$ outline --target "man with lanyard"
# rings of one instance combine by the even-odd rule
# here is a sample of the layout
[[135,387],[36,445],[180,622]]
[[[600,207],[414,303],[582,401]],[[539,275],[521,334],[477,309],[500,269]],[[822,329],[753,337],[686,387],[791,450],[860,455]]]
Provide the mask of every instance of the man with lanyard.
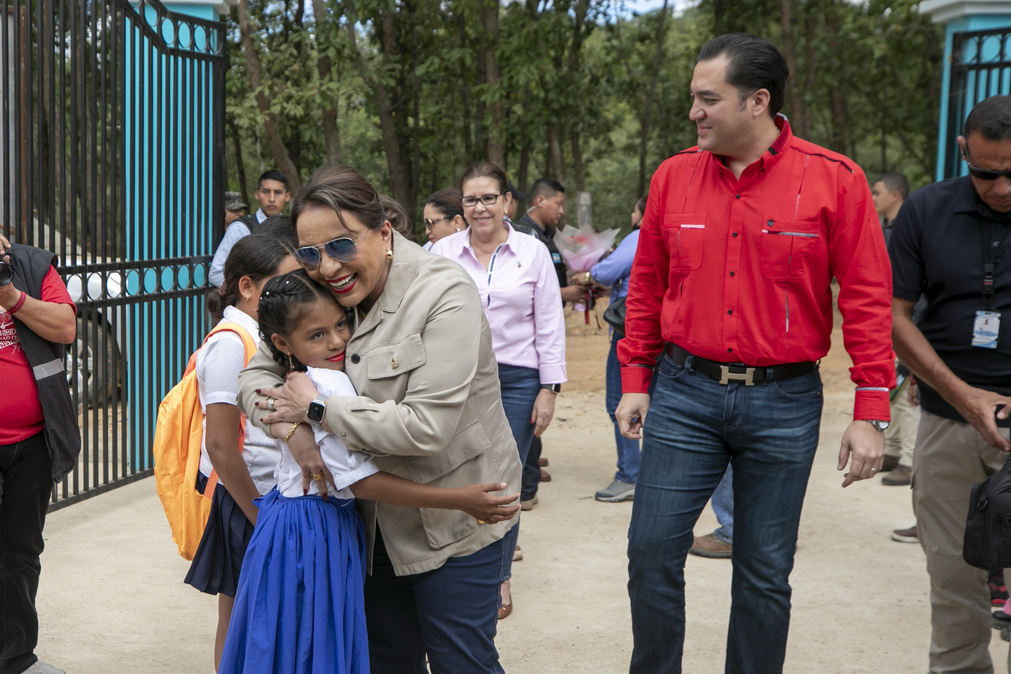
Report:
[[[749,35],[733,34],[715,38],[700,51],[691,84],[691,119],[697,124],[698,146],[676,154],[659,166],[652,179],[626,306],[626,337],[618,345],[624,395],[616,413],[624,435],[645,438],[629,533],[629,584],[634,642],[630,672],[681,672],[685,627],[684,565],[698,517],[732,461],[735,517],[732,594],[726,661],[726,672],[781,672],[786,652],[791,590],[789,583],[802,505],[819,434],[823,392],[816,362],[829,351],[833,317],[832,278],[837,278],[845,344],[854,364],[850,373],[856,386],[854,418],[842,437],[838,469],[851,462],[841,485],[872,477],[880,469],[889,410],[888,390],[894,383],[894,360],[887,328],[890,322],[890,271],[884,243],[864,173],[850,159],[793,136],[786,118],[777,114],[783,103],[788,68],[780,52],[769,42]],[[661,355],[653,398],[647,394],[656,356]]]
[[255,231],[257,225],[269,217],[279,215],[291,196],[288,190],[288,178],[278,170],[268,170],[259,177],[258,186],[254,196],[260,206],[256,213],[244,215],[227,226],[224,236],[213,256],[208,277],[210,283],[219,288],[224,281],[224,265],[231,250],[237,241]]
[[[956,139],[970,175],[931,184],[913,193],[898,212],[889,246],[893,267],[893,339],[901,361],[911,369],[919,384],[922,412],[913,460],[913,501],[919,540],[924,550],[931,582],[932,637],[929,672],[994,672],[988,648],[991,630],[990,603],[986,572],[966,565],[961,555],[971,487],[1000,469],[1009,455],[1008,414],[1011,403],[1011,340],[1002,328],[1011,318],[1011,266],[1007,246],[1011,232],[1011,96],[994,96],[977,103],[965,121],[964,134]],[[913,309],[922,293],[927,306],[918,322],[912,321]]]

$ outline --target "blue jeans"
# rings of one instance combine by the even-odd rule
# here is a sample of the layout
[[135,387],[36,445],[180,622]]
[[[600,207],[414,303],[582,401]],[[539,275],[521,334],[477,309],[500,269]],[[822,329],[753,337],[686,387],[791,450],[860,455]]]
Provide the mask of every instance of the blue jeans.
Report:
[[618,458],[615,479],[628,483],[637,483],[640,463],[640,452],[639,441],[627,438],[621,434],[614,414],[622,396],[620,366],[616,352],[617,343],[621,338],[612,331],[609,350],[606,362],[605,377],[606,394],[605,401],[606,407],[613,424]]
[[538,369],[517,366],[498,364],[501,396],[504,410],[518,449],[520,461],[524,467],[521,491],[521,500],[530,500],[536,494],[540,469],[535,460],[536,480],[531,481],[528,473],[531,469],[527,465],[532,443],[534,439],[534,424],[530,423],[534,402],[540,390],[540,378]]
[[663,357],[649,411],[645,419],[643,456],[629,531],[629,587],[634,643],[630,671],[648,673],[681,672],[685,627],[684,562],[693,541],[693,528],[733,457],[736,530],[734,538],[732,595],[725,672],[736,674],[781,672],[785,654],[790,612],[789,574],[792,570],[802,504],[818,439],[823,394],[818,372],[786,380],[747,387],[737,381],[725,386]]
[[728,465],[725,473],[716,488],[711,499],[713,509],[720,526],[713,532],[716,537],[727,544],[733,544],[734,512],[733,471],[732,465]]
[[371,670],[371,674],[427,674],[430,670],[432,674],[483,673],[503,673],[494,641],[497,629],[497,611],[500,601],[499,587],[506,562],[511,560],[513,551],[507,536],[470,555],[450,558],[442,567],[429,572],[399,577],[395,575],[378,527],[373,554],[373,569],[365,584],[365,605]]

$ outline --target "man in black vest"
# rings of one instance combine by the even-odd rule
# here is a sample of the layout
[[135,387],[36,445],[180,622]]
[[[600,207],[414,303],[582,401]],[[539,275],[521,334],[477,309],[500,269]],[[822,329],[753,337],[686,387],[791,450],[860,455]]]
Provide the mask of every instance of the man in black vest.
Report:
[[39,661],[34,652],[38,638],[38,620],[35,604],[43,545],[42,532],[54,481],[60,480],[76,465],[81,439],[64,369],[65,345],[73,342],[76,335],[76,309],[63,282],[55,268],[56,255],[31,246],[13,245],[0,235],[0,380],[4,381],[4,419],[0,427],[0,611],[2,634],[0,641],[0,673],[9,674],[23,673],[62,674],[61,670]]

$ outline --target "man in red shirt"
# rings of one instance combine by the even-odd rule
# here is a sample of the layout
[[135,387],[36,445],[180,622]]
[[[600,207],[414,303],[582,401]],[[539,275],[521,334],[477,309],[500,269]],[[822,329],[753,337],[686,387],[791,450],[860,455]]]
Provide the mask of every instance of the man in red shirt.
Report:
[[3,420],[0,424],[0,631],[0,673],[62,674],[62,670],[39,661],[35,653],[39,629],[35,603],[40,574],[40,555],[43,549],[43,528],[54,481],[60,480],[75,466],[81,445],[76,411],[71,401],[64,368],[65,345],[73,342],[76,334],[76,309],[55,267],[56,255],[24,244],[13,246],[0,234],[0,342],[0,380],[4,381]]
[[[794,137],[781,109],[788,69],[780,52],[766,40],[736,33],[715,38],[700,51],[691,85],[691,119],[697,123],[699,144],[665,161],[653,175],[627,300],[626,337],[618,346],[624,394],[616,413],[622,432],[632,438],[646,436],[629,532],[629,582],[634,640],[631,672],[680,672],[684,641],[684,564],[696,521],[728,465],[732,461],[735,509],[732,597],[726,663],[727,672],[781,672],[785,655],[791,592],[789,584],[803,499],[818,439],[823,394],[816,362],[828,352],[832,325],[832,278],[838,279],[845,345],[854,363],[850,373],[856,386],[854,419],[843,436],[838,468],[850,467],[842,486],[873,476],[882,467],[883,431],[889,417],[888,391],[894,384],[894,357],[889,336],[891,287],[888,257],[865,175],[850,159]],[[662,354],[653,398],[647,394],[654,361]]]

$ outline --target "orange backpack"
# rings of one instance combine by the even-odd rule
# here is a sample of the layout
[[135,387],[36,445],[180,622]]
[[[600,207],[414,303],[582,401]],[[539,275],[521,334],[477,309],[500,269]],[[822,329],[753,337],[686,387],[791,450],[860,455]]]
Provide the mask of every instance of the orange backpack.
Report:
[[[157,492],[170,525],[174,542],[178,545],[179,554],[187,560],[192,560],[201,539],[208,518],[213,490],[218,481],[216,472],[212,471],[203,494],[196,490],[196,481],[200,462],[204,414],[200,405],[195,365],[198,349],[190,357],[182,379],[169,391],[159,405],[153,447],[154,471]],[[253,339],[244,328],[236,323],[220,323],[208,333],[204,343],[215,333],[226,330],[237,333],[243,340],[246,365],[257,349]],[[245,415],[241,415],[238,446],[241,452],[244,438],[243,427]]]

